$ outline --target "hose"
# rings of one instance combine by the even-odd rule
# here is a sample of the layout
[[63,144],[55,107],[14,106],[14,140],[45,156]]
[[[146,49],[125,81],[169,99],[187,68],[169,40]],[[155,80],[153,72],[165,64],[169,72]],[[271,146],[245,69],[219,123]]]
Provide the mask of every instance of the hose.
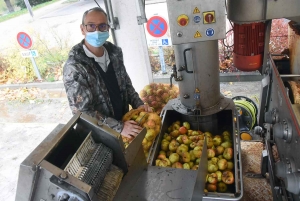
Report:
[[246,97],[240,96],[232,98],[237,108],[239,113],[238,116],[240,117],[239,120],[244,122],[239,122],[245,125],[250,130],[253,128],[256,123],[257,112],[257,107],[255,103],[250,99]]

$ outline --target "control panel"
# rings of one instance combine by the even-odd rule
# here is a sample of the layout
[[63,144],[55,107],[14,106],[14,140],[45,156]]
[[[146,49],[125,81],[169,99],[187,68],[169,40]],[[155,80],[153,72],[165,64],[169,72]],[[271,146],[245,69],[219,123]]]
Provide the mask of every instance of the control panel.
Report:
[[225,38],[226,27],[225,4],[225,0],[167,0],[168,13],[169,17],[169,23],[172,42],[174,45],[195,42],[211,40],[216,40]]

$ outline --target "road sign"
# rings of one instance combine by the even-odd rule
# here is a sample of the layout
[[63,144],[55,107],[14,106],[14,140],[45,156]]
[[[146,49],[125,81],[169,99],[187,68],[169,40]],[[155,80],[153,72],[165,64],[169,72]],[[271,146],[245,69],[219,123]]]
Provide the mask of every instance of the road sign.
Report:
[[147,23],[147,30],[150,35],[154,37],[161,37],[165,35],[168,29],[168,27],[167,23],[164,18],[163,18],[159,16],[154,16],[150,18]]
[[37,57],[38,55],[38,54],[37,50],[28,50],[26,51],[21,51],[21,56],[26,58],[27,57]]
[[32,40],[31,38],[27,33],[23,32],[19,32],[17,35],[17,40],[20,46],[24,48],[25,49],[30,49],[32,45]]

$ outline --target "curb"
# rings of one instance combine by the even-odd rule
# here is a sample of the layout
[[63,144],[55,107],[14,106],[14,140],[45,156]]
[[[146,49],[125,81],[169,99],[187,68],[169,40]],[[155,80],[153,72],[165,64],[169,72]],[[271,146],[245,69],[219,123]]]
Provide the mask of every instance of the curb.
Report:
[[6,89],[4,88],[14,89],[26,87],[26,88],[30,88],[34,87],[44,89],[51,89],[64,88],[64,85],[62,81],[58,81],[56,82],[48,82],[34,83],[18,84],[10,84],[0,85],[0,89]]

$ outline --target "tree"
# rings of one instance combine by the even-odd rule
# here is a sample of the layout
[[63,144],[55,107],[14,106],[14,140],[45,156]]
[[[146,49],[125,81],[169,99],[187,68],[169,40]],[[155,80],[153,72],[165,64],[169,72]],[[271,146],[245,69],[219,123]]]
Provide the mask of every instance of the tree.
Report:
[[14,12],[14,9],[10,1],[11,0],[4,0],[5,3],[9,11],[10,12]]

